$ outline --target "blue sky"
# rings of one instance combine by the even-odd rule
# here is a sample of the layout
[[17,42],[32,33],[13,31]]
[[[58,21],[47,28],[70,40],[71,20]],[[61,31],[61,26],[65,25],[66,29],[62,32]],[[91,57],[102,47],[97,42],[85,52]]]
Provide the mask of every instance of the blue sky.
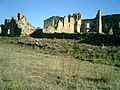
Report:
[[18,12],[22,12],[27,18],[27,21],[31,23],[34,26],[43,27],[43,20],[55,15],[60,16],[64,16],[66,15],[75,13],[80,12],[82,14],[82,18],[92,18],[96,16],[97,10],[101,10],[103,15],[110,14],[120,14],[120,0],[0,0],[0,24],[4,22],[4,19],[9,18],[11,18],[11,16],[16,16]]

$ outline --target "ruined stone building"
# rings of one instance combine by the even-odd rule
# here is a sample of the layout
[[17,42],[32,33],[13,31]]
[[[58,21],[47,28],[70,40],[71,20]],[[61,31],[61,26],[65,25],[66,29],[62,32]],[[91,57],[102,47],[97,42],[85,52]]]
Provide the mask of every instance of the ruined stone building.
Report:
[[81,15],[79,13],[75,13],[77,14],[70,15],[63,17],[55,16],[48,18],[50,19],[44,20],[44,27],[43,32],[46,33],[78,33],[76,32],[80,33],[81,21]]
[[102,23],[103,25],[102,24],[103,31],[104,33],[111,34],[116,34],[120,35],[120,14],[114,14],[110,15],[102,16]]
[[1,28],[0,32],[1,30],[1,35],[6,36],[22,36],[29,35],[35,31],[35,28],[33,26],[32,27],[30,23],[26,22],[26,17],[24,16],[20,13],[17,14],[19,15],[12,17],[10,18],[12,19],[5,19],[3,26],[2,24],[1,26],[0,30]]
[[[44,24],[43,33],[69,33],[67,34],[74,33],[84,33],[88,32],[92,33],[109,34],[115,34],[119,35],[120,33],[120,14],[115,14],[102,16],[100,9],[95,17],[96,18],[90,19],[82,19],[82,17],[80,13],[75,13],[75,14],[62,17],[58,16],[53,16],[45,20],[44,19]],[[11,19],[5,19],[4,24],[0,25],[0,34],[4,36],[23,36],[32,34],[33,32],[38,33],[38,31],[38,30],[29,23],[26,21],[26,17],[20,13],[18,13],[17,16],[11,17]],[[38,29],[40,30],[39,32],[41,32],[42,29]],[[34,31],[37,30],[37,32]],[[38,35],[40,34],[36,34]]]
[[81,32],[94,32],[102,34],[103,33],[102,30],[102,17],[100,9],[97,13],[96,17],[92,19],[82,19],[81,23],[82,21],[81,26]]
[[48,19],[44,20],[44,27],[43,32],[46,33],[78,33],[93,32],[103,34],[120,34],[120,14],[116,14],[110,15],[102,16],[100,9],[97,13],[96,17],[92,19],[82,19],[80,16],[79,19],[77,14],[75,14],[62,17],[56,16],[51,17]]

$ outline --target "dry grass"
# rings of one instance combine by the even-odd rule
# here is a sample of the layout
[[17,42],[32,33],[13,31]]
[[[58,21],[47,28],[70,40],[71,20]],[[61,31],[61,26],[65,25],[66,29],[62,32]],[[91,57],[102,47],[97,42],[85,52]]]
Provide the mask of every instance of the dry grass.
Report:
[[42,49],[37,50],[27,46],[21,46],[19,45],[6,43],[0,42],[0,90],[119,90],[120,88],[120,68],[108,65],[96,64],[85,61],[78,60],[74,58],[71,56],[64,54],[55,54],[53,55]]

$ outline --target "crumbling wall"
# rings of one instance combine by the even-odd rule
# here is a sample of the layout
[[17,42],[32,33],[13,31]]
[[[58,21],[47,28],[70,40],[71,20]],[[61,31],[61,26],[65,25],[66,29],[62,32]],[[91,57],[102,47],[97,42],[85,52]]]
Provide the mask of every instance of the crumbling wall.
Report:
[[80,17],[80,20],[77,20],[77,32],[80,33],[81,31],[81,23],[82,19]]
[[[68,24],[68,30],[67,28],[68,31],[66,32],[73,33],[75,32],[74,27],[75,21],[73,17],[70,17],[70,22]],[[77,33],[77,30],[76,31]]]
[[53,26],[54,23],[53,22],[54,17],[52,17],[46,20],[44,20],[44,27],[48,28],[46,27],[50,26]]
[[[45,21],[44,23],[48,23],[47,25],[45,24],[44,27],[44,32],[47,33],[45,32],[50,33],[56,33],[54,32],[59,33],[80,33],[89,32],[93,32],[102,33],[102,17],[100,9],[97,13],[96,17],[93,19],[83,19],[80,17],[79,19],[78,16],[79,15],[75,14],[67,16],[64,17],[64,21],[60,21],[59,19],[56,25],[54,22],[51,22],[55,20],[52,20],[52,17],[46,20]],[[56,28],[53,26],[57,26]]]
[[97,13],[96,17],[93,19],[83,19],[82,21],[81,28],[81,32],[93,32],[100,33],[101,35],[102,31],[102,18],[100,9]]
[[94,21],[95,23],[94,19],[83,19],[82,21],[81,28],[81,32],[84,32],[82,33],[87,32],[95,32],[95,25]]
[[29,35],[34,32],[35,29],[32,25],[27,23],[26,21],[26,17],[24,16],[20,13],[18,13],[18,15],[13,17],[10,19],[5,19],[4,24],[2,27],[2,32],[0,33],[4,36],[8,36],[6,35],[13,36],[20,36],[21,35],[22,36]]
[[109,34],[113,34],[111,33],[116,34],[120,34],[120,14],[112,14],[114,15],[110,15],[102,16],[102,20],[103,26],[102,25],[103,31],[104,33]]
[[56,29],[58,25],[58,21],[61,20],[63,23],[63,18],[58,16],[53,16],[45,20],[44,21],[44,27],[46,27],[46,28],[50,26],[55,28]]
[[46,33],[80,33],[81,25],[81,16],[79,19],[76,13],[76,17],[75,14],[74,15],[66,16],[65,15],[63,19],[63,17],[58,17],[57,15],[57,18],[54,16],[46,20],[44,20],[44,27],[43,32]]

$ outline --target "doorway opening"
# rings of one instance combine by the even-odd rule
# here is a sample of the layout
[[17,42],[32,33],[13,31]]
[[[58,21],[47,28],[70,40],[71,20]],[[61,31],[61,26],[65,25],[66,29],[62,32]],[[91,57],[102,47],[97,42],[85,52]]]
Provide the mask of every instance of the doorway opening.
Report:
[[86,32],[89,32],[90,30],[90,22],[87,22],[86,25]]

